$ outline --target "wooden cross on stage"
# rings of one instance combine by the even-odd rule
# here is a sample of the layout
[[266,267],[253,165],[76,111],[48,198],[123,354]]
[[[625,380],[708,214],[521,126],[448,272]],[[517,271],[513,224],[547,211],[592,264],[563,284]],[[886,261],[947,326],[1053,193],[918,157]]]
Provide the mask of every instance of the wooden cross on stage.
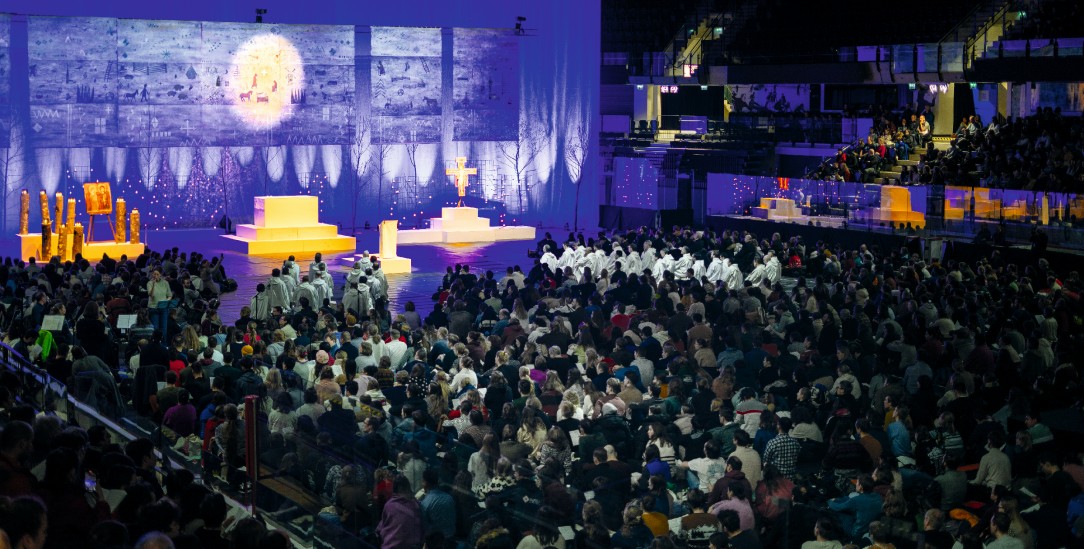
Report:
[[454,176],[458,192],[459,201],[456,207],[461,207],[468,183],[468,175],[477,175],[477,168],[470,168],[464,167],[467,161],[467,157],[456,157],[456,168],[446,168],[446,175]]

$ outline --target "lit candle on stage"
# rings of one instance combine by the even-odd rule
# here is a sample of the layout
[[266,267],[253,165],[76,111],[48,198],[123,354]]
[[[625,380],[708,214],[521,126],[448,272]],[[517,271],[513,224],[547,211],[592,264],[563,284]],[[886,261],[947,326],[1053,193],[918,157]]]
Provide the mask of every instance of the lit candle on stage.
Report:
[[68,240],[69,226],[61,224],[58,228],[58,246],[57,255],[60,257],[61,261],[66,261],[69,259],[67,242]]
[[19,234],[24,235],[28,234],[29,199],[29,192],[24,188],[21,192],[20,201],[20,223]]
[[[51,225],[50,218],[48,197],[46,191],[42,190],[40,193],[41,215],[43,225]],[[51,227],[47,232],[51,231]]]
[[69,232],[72,231],[75,223],[76,211],[76,200],[73,198],[69,198],[67,201],[67,220],[65,224],[69,227],[68,228]]
[[[50,222],[47,217],[42,221],[41,246],[41,250],[38,259],[47,260],[51,257],[51,237],[52,235]],[[46,201],[45,211],[47,212],[47,199]],[[45,196],[44,190],[41,195]]]
[[132,210],[130,217],[130,244],[140,244],[140,216],[138,208]]
[[126,241],[126,201],[122,198],[118,198],[116,202],[116,209],[115,238],[115,243],[119,244]]
[[74,223],[73,248],[73,258],[80,255],[82,252],[84,241],[84,231],[82,223]]
[[63,221],[63,205],[64,207],[63,194],[60,192],[56,192],[55,197],[55,202],[54,215],[52,220],[54,225],[54,232],[59,232],[59,228]]

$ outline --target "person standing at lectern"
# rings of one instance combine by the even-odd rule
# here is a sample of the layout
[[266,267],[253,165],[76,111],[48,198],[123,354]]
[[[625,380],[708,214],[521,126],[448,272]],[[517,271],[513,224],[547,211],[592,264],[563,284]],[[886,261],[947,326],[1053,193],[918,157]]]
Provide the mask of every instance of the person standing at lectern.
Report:
[[153,317],[156,327],[163,336],[163,341],[166,336],[166,324],[168,316],[168,308],[158,308],[160,302],[168,302],[172,300],[173,294],[169,282],[163,279],[161,269],[155,268],[151,274],[151,278],[148,282],[146,287],[148,295],[148,302],[147,306]]
[[147,306],[152,309],[158,307],[159,301],[168,301],[172,299],[172,293],[169,283],[163,279],[161,270],[157,268],[152,271],[151,277],[146,286],[148,294],[148,302]]

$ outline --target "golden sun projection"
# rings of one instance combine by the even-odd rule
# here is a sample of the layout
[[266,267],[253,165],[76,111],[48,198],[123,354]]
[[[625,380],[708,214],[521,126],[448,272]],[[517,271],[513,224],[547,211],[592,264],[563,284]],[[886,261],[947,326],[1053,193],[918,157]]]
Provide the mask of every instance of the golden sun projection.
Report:
[[248,40],[239,47],[233,58],[230,73],[231,79],[230,96],[234,113],[250,128],[260,130],[273,128],[292,115],[296,106],[304,102],[304,77],[302,60],[296,48],[285,38],[272,34],[261,34]]

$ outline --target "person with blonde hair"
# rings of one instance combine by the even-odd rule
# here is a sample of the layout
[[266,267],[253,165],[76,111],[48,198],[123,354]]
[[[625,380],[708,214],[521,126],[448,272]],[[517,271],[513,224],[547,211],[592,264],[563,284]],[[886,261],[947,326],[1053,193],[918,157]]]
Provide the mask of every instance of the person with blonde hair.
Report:
[[285,391],[281,370],[274,368],[269,370],[265,376],[264,382],[266,390],[266,396],[269,401],[273,401],[277,396]]
[[538,450],[546,438],[547,432],[545,424],[538,416],[540,410],[530,406],[525,406],[522,414],[520,426],[517,432],[516,439],[530,447],[533,452]]
[[565,389],[564,385],[560,380],[556,371],[549,370],[546,374],[546,379],[543,385],[543,389],[539,397],[542,407],[542,411],[552,418],[556,418],[558,408],[564,397],[563,393]]
[[634,500],[627,505],[622,514],[622,526],[611,537],[611,547],[647,547],[654,538],[652,531],[644,524],[643,519],[644,511],[639,501]]
[[201,339],[194,325],[190,324],[183,329],[181,334],[182,336],[184,348],[187,350],[194,350],[201,351],[205,346],[205,339]]

